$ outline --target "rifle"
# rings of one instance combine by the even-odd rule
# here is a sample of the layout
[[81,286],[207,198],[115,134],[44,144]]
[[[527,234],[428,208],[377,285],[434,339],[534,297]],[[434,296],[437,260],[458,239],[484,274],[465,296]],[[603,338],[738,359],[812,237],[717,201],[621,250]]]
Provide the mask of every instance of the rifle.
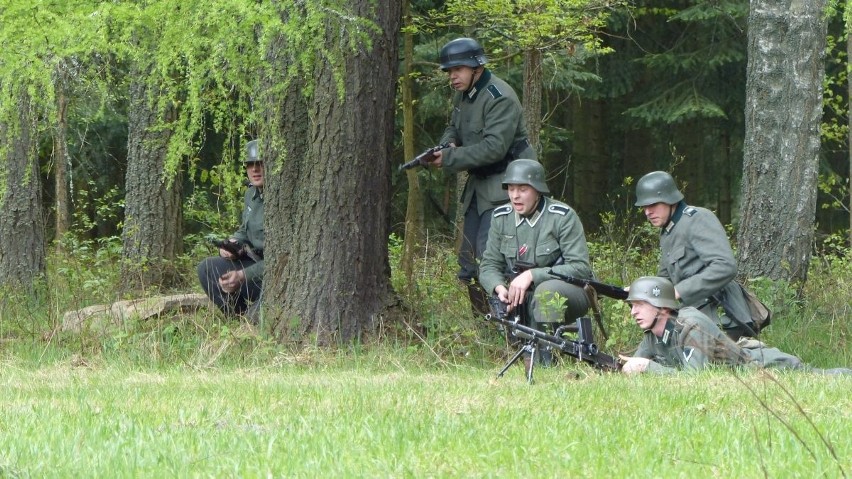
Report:
[[236,256],[240,256],[243,252],[243,244],[237,242],[233,242],[227,239],[221,240],[211,238],[207,241],[213,246],[217,248],[223,249]]
[[[587,317],[578,318],[577,323],[579,327],[577,340],[562,337],[562,333],[571,328],[572,325],[559,326],[553,335],[538,330],[520,323],[520,314],[515,314],[513,319],[507,319],[508,315],[506,304],[501,301],[498,297],[493,295],[488,299],[492,312],[484,316],[486,320],[501,324],[508,329],[513,336],[526,340],[527,344],[519,350],[497,375],[501,377],[506,370],[526,352],[533,354],[531,365],[535,363],[535,354],[538,347],[542,345],[559,351],[602,370],[616,372],[621,370],[621,364],[618,359],[601,352],[594,340],[592,332],[591,319]],[[526,373],[528,381],[532,383],[532,365]]]
[[412,160],[400,166],[398,170],[399,171],[407,170],[419,166],[428,166],[429,160],[435,153],[450,146],[449,144],[439,144],[441,145],[434,146],[427,149],[418,155]]
[[576,286],[582,287],[589,286],[595,290],[598,294],[612,298],[622,300],[627,300],[629,293],[621,287],[604,283],[589,279],[577,278],[567,275],[563,275],[550,269],[547,273],[551,275]]
[[256,262],[263,261],[263,252],[260,250],[256,251],[246,244],[239,242],[234,242],[227,239],[222,240],[218,240],[214,238],[209,238],[209,243],[215,247],[224,249],[238,258],[245,256]]

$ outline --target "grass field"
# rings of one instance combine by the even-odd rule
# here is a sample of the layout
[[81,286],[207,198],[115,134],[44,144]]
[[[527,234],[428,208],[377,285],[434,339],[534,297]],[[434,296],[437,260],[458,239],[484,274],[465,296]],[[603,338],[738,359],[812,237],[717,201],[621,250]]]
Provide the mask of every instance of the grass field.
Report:
[[72,359],[40,367],[7,358],[0,365],[0,477],[628,477],[846,477],[852,469],[852,411],[849,397],[852,377],[831,377],[802,373],[712,371],[676,377],[628,377],[600,373],[573,363],[550,369],[537,369],[535,384],[527,385],[521,367],[512,367],[503,378],[495,379],[500,363],[421,368],[417,358],[351,354],[331,360],[281,356],[270,365],[256,368],[187,368],[127,369],[107,363],[88,364]]

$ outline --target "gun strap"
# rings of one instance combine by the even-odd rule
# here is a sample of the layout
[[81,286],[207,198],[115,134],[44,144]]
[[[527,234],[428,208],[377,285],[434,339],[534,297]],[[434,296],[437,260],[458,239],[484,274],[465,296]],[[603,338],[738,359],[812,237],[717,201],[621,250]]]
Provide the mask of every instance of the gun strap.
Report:
[[597,291],[590,285],[586,284],[583,288],[589,301],[596,323],[600,329],[604,341],[608,340],[608,335],[604,326],[601,310],[599,305]]

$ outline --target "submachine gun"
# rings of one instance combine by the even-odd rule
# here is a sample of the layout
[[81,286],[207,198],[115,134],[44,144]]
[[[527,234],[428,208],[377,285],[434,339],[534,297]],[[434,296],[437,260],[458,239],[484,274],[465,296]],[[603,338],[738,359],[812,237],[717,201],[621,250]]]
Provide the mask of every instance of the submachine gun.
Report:
[[571,339],[561,336],[566,332],[573,329],[575,325],[561,325],[552,335],[522,324],[520,312],[516,312],[511,319],[506,306],[497,296],[490,296],[489,301],[491,312],[485,316],[486,320],[501,324],[508,329],[509,333],[515,337],[525,340],[523,347],[510,359],[496,377],[502,377],[512,364],[526,354],[530,356],[530,365],[526,372],[527,382],[532,383],[533,379],[533,369],[540,347],[552,348],[573,357],[578,360],[589,364],[601,370],[617,372],[621,370],[621,364],[618,359],[601,352],[593,337],[591,319],[587,317],[577,318],[577,339]]
[[411,169],[420,166],[428,166],[429,161],[434,154],[435,153],[450,146],[449,144],[440,144],[427,149],[418,155],[412,160],[400,166],[398,170],[401,171]]

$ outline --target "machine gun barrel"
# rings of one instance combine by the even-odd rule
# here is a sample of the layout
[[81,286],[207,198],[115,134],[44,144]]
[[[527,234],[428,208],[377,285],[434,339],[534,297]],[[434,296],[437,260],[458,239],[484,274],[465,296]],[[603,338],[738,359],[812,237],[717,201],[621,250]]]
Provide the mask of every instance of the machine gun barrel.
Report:
[[558,273],[550,269],[547,273],[553,276],[576,286],[583,287],[587,285],[593,288],[598,294],[612,298],[622,300],[627,300],[629,293],[621,287],[604,283],[589,279],[579,278]]

